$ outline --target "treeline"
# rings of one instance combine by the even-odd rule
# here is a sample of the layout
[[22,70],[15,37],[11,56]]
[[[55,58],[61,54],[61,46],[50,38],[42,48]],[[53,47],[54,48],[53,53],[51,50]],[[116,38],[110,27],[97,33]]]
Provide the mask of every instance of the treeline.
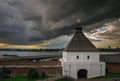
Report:
[[40,51],[44,52],[42,51],[48,52],[57,51],[61,51],[61,49],[0,49],[0,51],[25,51],[38,52],[42,52]]
[[111,48],[110,46],[107,48],[99,48],[99,51],[104,52],[120,52],[120,48],[119,47],[115,48]]
[[[0,51],[25,51],[38,52],[46,52],[59,51],[63,51],[63,49],[0,49]],[[119,47],[115,48],[107,47],[109,48],[98,48],[99,51],[104,52],[120,52],[120,48]]]

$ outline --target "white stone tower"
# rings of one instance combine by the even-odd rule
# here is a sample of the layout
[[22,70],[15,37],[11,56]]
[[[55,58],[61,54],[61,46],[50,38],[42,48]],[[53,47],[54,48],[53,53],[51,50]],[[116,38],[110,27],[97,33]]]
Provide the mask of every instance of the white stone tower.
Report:
[[100,58],[99,60],[100,57],[99,53],[95,46],[90,42],[82,32],[82,27],[80,27],[79,23],[76,28],[75,27],[76,31],[73,37],[66,47],[65,48],[63,52],[63,56],[61,61],[62,63],[62,71],[63,75],[66,75],[72,77],[76,79],[85,78],[92,78],[94,77],[101,76],[105,75],[105,64],[104,62],[100,62]]

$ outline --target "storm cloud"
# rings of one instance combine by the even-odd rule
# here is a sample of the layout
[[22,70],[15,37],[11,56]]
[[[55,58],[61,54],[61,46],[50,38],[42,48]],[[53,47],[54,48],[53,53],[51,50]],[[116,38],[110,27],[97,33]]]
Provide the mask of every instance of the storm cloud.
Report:
[[[17,44],[15,45],[21,44],[25,45],[29,44],[33,44],[42,43],[43,41],[52,40],[62,36],[68,35],[68,36],[73,34],[74,30],[74,28],[76,25],[76,19],[81,19],[81,26],[83,26],[85,32],[89,34],[93,34],[97,32],[96,30],[100,29],[102,27],[107,23],[115,21],[119,19],[120,17],[120,0],[28,0],[0,0],[0,42],[2,43]],[[102,38],[102,35],[104,36],[103,38],[112,40],[113,36],[114,35],[108,32],[97,33],[98,38]],[[115,27],[112,31],[116,32],[116,30],[120,29],[119,25]],[[112,25],[116,25],[120,22],[116,22],[118,23],[110,24]],[[120,34],[116,34],[119,36],[120,36]]]

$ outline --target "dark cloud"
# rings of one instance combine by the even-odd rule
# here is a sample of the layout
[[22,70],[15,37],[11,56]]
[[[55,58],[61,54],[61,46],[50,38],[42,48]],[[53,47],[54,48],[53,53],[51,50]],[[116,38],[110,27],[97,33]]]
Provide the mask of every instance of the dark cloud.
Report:
[[[13,25],[9,26],[7,25],[4,25],[0,26],[0,39],[4,39],[4,40],[0,42],[5,43],[18,44],[23,44],[28,42],[24,39],[26,39],[24,35],[25,35],[24,32],[25,30],[21,27],[20,27]],[[21,40],[21,38],[22,38],[22,39]]]
[[[119,19],[120,15],[120,0],[58,0],[39,0],[41,1],[35,0],[29,0],[29,2],[26,0],[20,0],[22,1],[16,0],[7,0],[6,2],[3,0],[1,1],[1,5],[3,2],[4,4],[2,8],[0,8],[0,39],[4,39],[6,41],[0,41],[14,44],[26,44],[37,43],[47,40],[53,39],[63,35],[69,35],[73,34],[75,25],[75,21],[78,17],[79,18],[82,20],[81,24],[84,28],[86,32],[90,32],[91,30],[99,28],[101,26],[107,22],[117,20],[115,19]],[[6,22],[8,18],[13,19],[14,19],[13,25],[10,25],[3,22]],[[9,22],[11,21],[10,19]]]
[[87,25],[97,22],[105,20],[103,19],[113,18],[115,17],[116,18],[120,11],[119,10],[120,7],[118,3],[120,3],[120,1],[116,0],[108,0],[110,1],[102,0],[76,0],[72,1],[74,0],[59,1],[53,0],[54,1],[50,1],[51,5],[51,6],[48,10],[48,18],[54,21],[58,21],[66,17],[68,17],[77,13],[78,15],[76,16],[80,18],[81,20],[82,18],[83,24],[83,25]]
[[[65,35],[69,35],[75,31],[73,30],[75,26],[72,25],[72,26],[67,27],[69,26],[65,26],[61,28],[57,28],[53,30],[48,31],[50,30],[41,31],[39,31],[43,34],[41,38],[39,36],[35,37],[35,35],[33,38],[32,36],[30,40],[33,41],[40,41],[41,39],[41,41],[53,39],[58,37],[59,36]],[[67,30],[69,31],[65,31],[66,30]],[[64,33],[61,32],[63,32],[64,30]]]

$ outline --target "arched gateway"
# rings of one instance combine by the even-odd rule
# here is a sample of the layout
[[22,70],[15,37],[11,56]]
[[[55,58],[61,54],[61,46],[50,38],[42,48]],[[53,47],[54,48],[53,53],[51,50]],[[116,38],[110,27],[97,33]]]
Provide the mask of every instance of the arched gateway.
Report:
[[87,70],[83,69],[80,69],[77,73],[77,75],[78,79],[85,78],[87,78]]

